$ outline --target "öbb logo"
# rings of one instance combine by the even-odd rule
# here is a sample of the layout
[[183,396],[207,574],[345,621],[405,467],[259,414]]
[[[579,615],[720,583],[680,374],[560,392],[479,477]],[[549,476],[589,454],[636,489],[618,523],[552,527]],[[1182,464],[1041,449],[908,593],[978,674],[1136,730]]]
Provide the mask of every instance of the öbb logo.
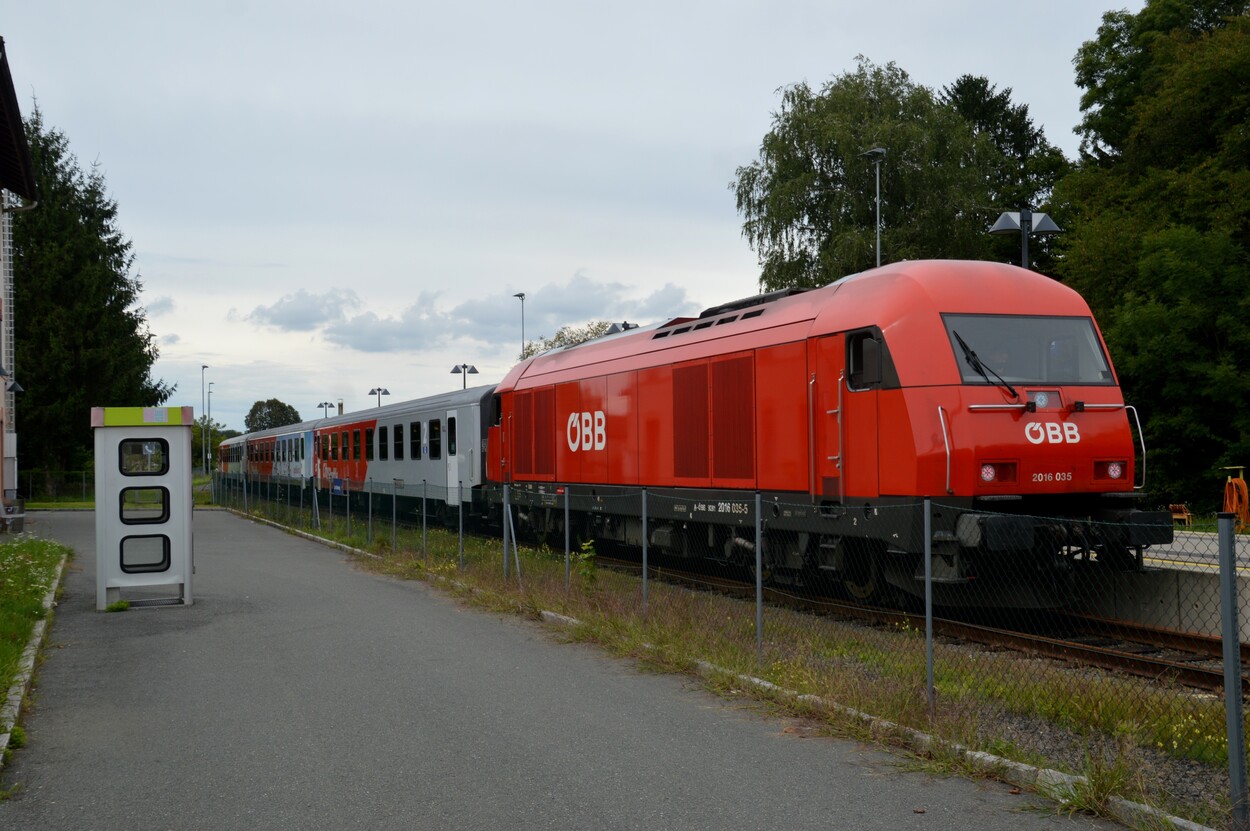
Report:
[[566,426],[566,438],[571,451],[603,450],[606,444],[606,419],[604,411],[598,410],[593,412],[574,412],[569,415]]
[[1025,437],[1031,444],[1038,445],[1045,443],[1055,444],[1068,443],[1077,443],[1081,440],[1077,424],[1073,422],[1058,423],[1054,422],[1031,422],[1025,426]]

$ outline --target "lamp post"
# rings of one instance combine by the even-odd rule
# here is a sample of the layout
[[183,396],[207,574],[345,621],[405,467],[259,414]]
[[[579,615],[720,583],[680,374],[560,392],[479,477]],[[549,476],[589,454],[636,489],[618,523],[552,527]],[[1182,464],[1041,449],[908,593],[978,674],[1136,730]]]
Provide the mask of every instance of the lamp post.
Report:
[[314,406],[323,407],[323,419],[328,417],[328,408],[335,405],[331,402],[327,401],[323,401]]
[[876,266],[881,267],[881,216],[880,211],[881,207],[880,192],[880,171],[881,163],[887,152],[884,147],[875,147],[860,154],[860,157],[868,157],[874,165],[876,182],[875,193],[875,214]]
[[450,374],[462,374],[462,389],[467,389],[467,374],[480,374],[475,366],[467,364],[457,364],[450,370]]
[[389,390],[379,386],[370,390],[368,394],[377,395],[377,406],[381,406],[380,398],[384,395],[390,395]]
[[[207,453],[206,426],[202,420],[201,423],[202,463],[207,474]],[[201,390],[202,394],[201,407],[201,418],[204,419],[206,398],[205,393],[205,372],[209,365],[201,365]]]
[[525,324],[524,301],[526,296],[525,292],[520,292],[513,295],[513,296],[521,301],[521,356],[523,356],[525,351]]
[[1018,212],[1003,212],[988,232],[992,234],[1012,234],[1019,233],[1021,237],[1021,268],[1029,269],[1028,239],[1030,235],[1051,235],[1061,233],[1062,229],[1045,213],[1034,213],[1026,206]]
[[207,404],[206,413],[209,439],[207,457],[210,472],[213,461],[213,452],[211,443],[212,437],[211,404],[212,388],[215,382],[209,382],[207,392]]

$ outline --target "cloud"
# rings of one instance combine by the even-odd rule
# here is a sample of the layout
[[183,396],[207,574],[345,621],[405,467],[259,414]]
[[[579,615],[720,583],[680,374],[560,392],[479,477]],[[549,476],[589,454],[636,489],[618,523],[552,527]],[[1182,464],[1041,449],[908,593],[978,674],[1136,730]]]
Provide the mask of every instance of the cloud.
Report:
[[[426,292],[397,316],[381,316],[372,311],[327,322],[322,333],[328,343],[358,351],[376,353],[405,350],[414,351],[441,350],[452,346],[508,351],[520,347],[521,304],[511,293],[500,293],[487,298],[475,298],[445,309],[438,305],[439,293]],[[553,335],[560,327],[583,324],[592,320],[625,321],[647,323],[699,312],[700,307],[686,297],[686,290],[670,282],[639,299],[625,283],[595,280],[579,269],[566,283],[550,283],[525,295],[526,340]]]
[[171,313],[175,308],[175,301],[171,296],[163,295],[152,299],[146,306],[147,317],[153,317]]
[[270,306],[257,306],[245,319],[286,331],[310,331],[344,319],[348,310],[354,310],[360,307],[361,301],[354,291],[347,289],[333,289],[321,294],[312,294],[302,288],[291,294],[286,295]]
[[161,336],[158,340],[158,344],[166,346],[171,346],[179,344],[182,340],[180,335],[176,334],[168,334]]

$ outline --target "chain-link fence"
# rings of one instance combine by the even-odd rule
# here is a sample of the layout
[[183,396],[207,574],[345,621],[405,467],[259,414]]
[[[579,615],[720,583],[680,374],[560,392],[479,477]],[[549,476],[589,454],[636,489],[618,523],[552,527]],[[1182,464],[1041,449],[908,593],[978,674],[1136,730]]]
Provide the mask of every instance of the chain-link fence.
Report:
[[95,497],[94,471],[66,471],[31,469],[21,471],[18,477],[18,491],[28,501],[53,502],[76,502],[91,503]]
[[[1228,606],[1243,607],[1249,588],[1222,602],[1220,556],[1234,551],[1231,530],[1224,553],[1217,533],[1145,525],[973,511],[966,505],[918,502],[847,507],[746,497],[726,500],[574,485],[444,492],[420,482],[338,483],[328,491],[295,481],[218,482],[219,499],[229,506],[377,552],[395,562],[451,575],[506,604],[573,617],[583,636],[662,664],[687,667],[693,656],[733,673],[761,678],[782,688],[933,734],[953,744],[1086,776],[1094,788],[1135,798],[1212,825],[1227,822],[1245,759],[1243,688],[1248,620],[1229,630]],[[1231,642],[1233,686],[1225,684],[1224,653]]]

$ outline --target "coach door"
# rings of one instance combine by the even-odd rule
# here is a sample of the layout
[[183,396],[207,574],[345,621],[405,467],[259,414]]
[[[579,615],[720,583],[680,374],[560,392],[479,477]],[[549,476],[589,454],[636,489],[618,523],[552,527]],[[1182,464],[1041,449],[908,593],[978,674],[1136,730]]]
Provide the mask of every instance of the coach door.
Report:
[[460,468],[458,456],[458,425],[457,410],[446,411],[446,431],[445,435],[446,465],[448,493],[448,503],[464,499],[463,494],[456,492],[460,481]]

